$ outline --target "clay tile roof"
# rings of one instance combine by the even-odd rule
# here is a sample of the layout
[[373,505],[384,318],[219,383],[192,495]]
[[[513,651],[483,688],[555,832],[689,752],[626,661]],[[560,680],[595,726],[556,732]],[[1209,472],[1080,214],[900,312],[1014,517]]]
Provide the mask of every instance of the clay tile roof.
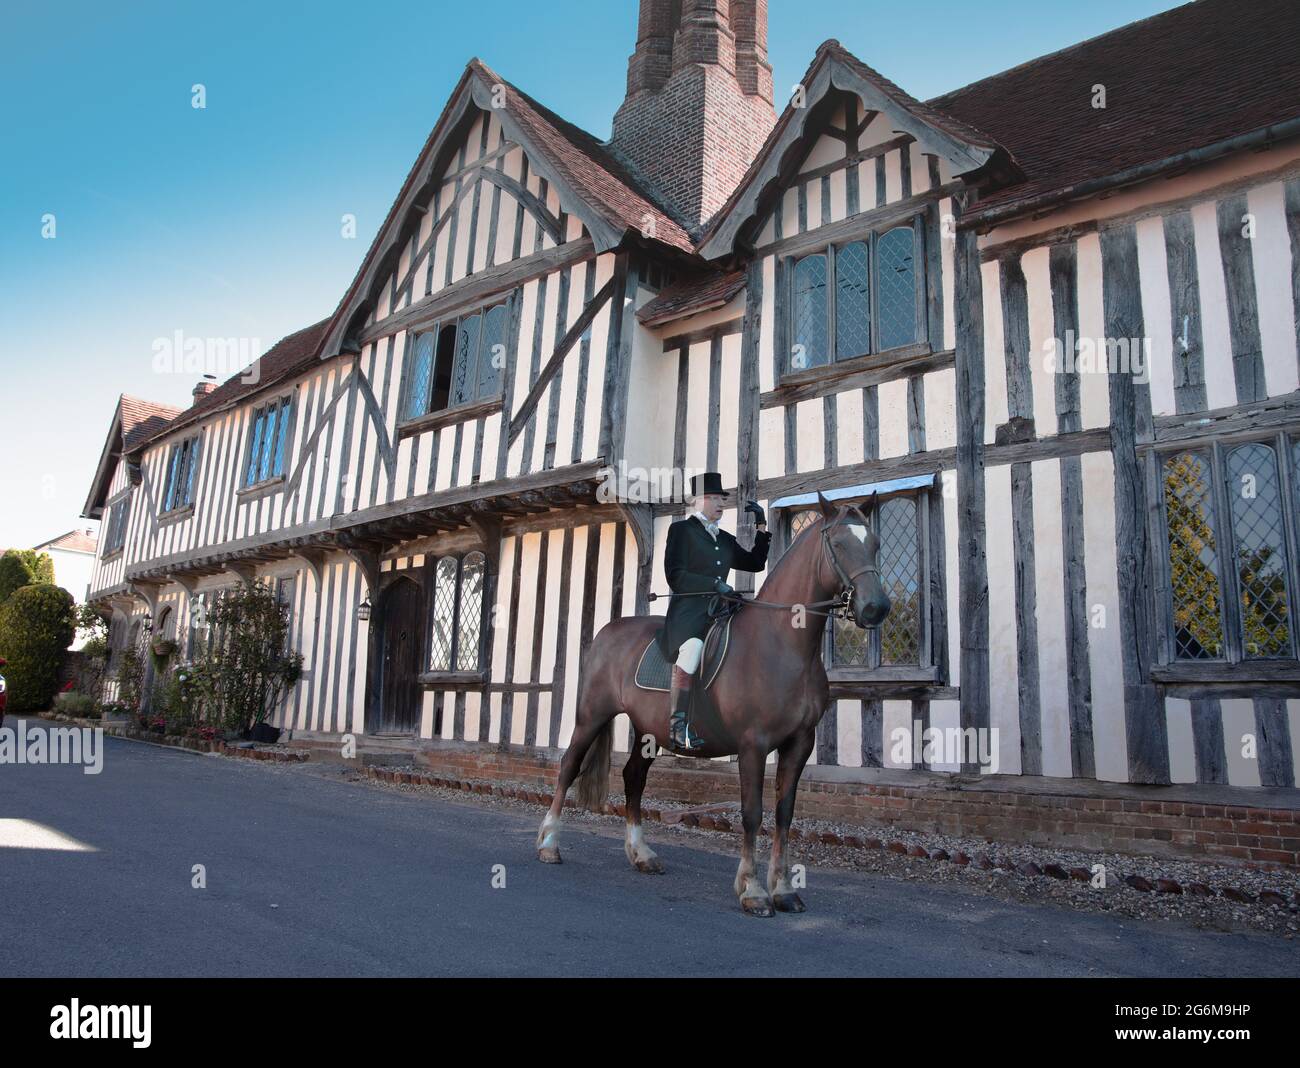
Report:
[[167,405],[159,404],[123,394],[119,402],[122,424],[123,452],[129,452],[165,429],[172,420],[181,413],[182,409]]
[[[928,101],[930,108],[982,129],[1010,152],[1027,179],[982,199],[979,207],[999,206],[1070,190],[1075,186],[1300,117],[1300,10],[1294,0],[1200,0],[1125,26]],[[1092,108],[1093,85],[1106,87],[1106,108]]]
[[688,230],[668,212],[665,206],[653,199],[648,187],[636,178],[627,164],[616,157],[607,146],[585,131],[563,119],[502,78],[480,61],[474,60],[470,66],[506,89],[506,109],[528,131],[539,150],[545,152],[550,163],[563,173],[570,186],[589,206],[618,227],[646,232],[652,226],[654,239],[687,252],[694,252],[695,244]]
[[743,270],[682,278],[666,288],[636,312],[638,320],[647,327],[654,327],[685,316],[723,306],[746,286],[746,274]]
[[89,553],[93,554],[97,547],[97,538],[92,534],[82,529],[77,529],[68,532],[52,540],[34,547],[38,551],[49,549],[59,549]]
[[125,451],[130,452],[180,428],[193,424],[213,412],[230,407],[253,394],[314,365],[329,320],[323,320],[281,339],[255,362],[256,374],[250,382],[249,368],[238,372],[211,392],[197,399],[191,407],[184,409],[168,409],[171,413],[169,420],[128,442]]

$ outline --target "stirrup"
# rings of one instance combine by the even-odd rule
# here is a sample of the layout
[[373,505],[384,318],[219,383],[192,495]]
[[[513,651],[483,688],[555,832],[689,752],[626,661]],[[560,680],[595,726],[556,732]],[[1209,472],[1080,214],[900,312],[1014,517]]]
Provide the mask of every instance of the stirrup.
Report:
[[687,719],[685,711],[672,714],[669,726],[669,748],[677,752],[686,753],[703,747],[703,741],[694,731]]

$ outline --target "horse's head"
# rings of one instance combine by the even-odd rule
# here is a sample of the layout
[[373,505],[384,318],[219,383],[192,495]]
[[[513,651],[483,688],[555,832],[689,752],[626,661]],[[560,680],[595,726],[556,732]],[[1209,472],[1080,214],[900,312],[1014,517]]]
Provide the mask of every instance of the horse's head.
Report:
[[827,564],[835,571],[839,584],[852,590],[850,605],[854,621],[862,628],[878,626],[889,613],[892,605],[881,581],[878,559],[880,540],[872,528],[870,518],[877,506],[874,493],[865,511],[853,505],[836,506],[818,492],[818,499],[823,518],[824,549]]

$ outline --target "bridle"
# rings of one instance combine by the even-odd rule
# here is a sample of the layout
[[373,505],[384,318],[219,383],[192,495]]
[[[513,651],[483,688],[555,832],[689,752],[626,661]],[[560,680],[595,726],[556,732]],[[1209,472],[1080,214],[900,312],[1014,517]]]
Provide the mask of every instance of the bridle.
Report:
[[834,523],[824,524],[820,533],[825,553],[818,560],[818,576],[824,559],[828,556],[841,586],[840,593],[836,600],[846,615],[851,612],[851,603],[856,581],[861,575],[870,573],[880,576],[878,563],[867,563],[850,573],[846,571],[835,551],[834,544],[830,537],[830,531],[839,523],[838,518]]

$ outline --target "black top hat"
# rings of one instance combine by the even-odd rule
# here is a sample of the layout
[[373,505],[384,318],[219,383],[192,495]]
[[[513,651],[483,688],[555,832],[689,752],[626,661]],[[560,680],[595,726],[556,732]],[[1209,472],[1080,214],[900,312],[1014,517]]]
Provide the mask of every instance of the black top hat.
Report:
[[691,493],[693,498],[705,494],[716,494],[727,496],[722,486],[720,472],[706,472],[691,477]]

